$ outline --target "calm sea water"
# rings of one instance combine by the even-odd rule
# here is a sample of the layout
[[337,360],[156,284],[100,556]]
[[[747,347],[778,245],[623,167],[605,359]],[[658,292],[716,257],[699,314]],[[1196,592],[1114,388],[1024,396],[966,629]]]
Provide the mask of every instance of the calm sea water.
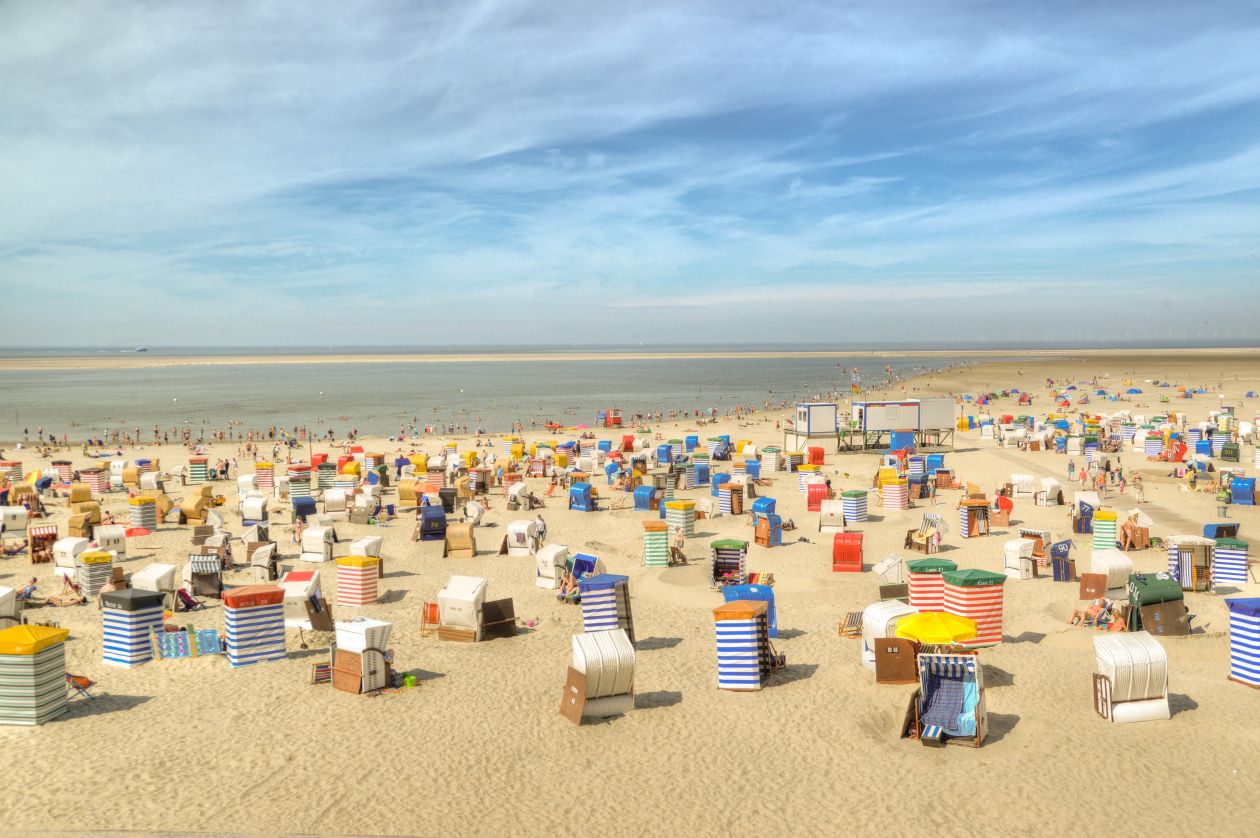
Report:
[[[528,428],[532,422],[593,423],[596,411],[616,405],[627,418],[640,412],[718,408],[723,413],[733,406],[791,401],[833,392],[848,394],[852,367],[857,365],[868,388],[884,381],[884,362],[817,358],[760,359],[581,360],[412,363],[257,364],[143,369],[0,371],[0,440],[21,440],[23,429],[43,428],[76,441],[111,430],[140,428],[146,438],[155,424],[164,430],[187,423],[198,428],[226,428],[230,419],[247,428],[307,426],[322,433],[331,427],[339,436],[354,427],[362,434],[393,435],[414,417],[422,424],[461,424],[502,434],[518,419]],[[969,361],[963,357],[903,357],[888,362],[900,376]]]

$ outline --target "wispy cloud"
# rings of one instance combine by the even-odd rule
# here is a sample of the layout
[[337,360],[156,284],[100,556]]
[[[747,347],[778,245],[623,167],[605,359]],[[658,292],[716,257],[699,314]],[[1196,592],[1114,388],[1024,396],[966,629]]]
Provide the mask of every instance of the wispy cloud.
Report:
[[[505,340],[718,339],[734,323],[760,341],[948,335],[958,321],[983,316],[986,330],[1023,335],[1030,302],[1079,326],[1105,323],[1154,286],[1168,304],[1147,313],[1157,328],[1178,327],[1208,293],[1237,303],[1204,317],[1255,331],[1240,313],[1260,307],[1259,224],[1260,15],[1251,3],[1111,4],[747,3],[327,2],[294,10],[270,5],[137,3],[0,4],[0,291],[34,313],[6,330],[5,341],[38,341],[54,314],[71,334],[89,334],[102,306],[128,312],[119,328],[144,330],[143,343],[324,341],[345,322],[389,322],[388,330],[356,329],[344,339],[359,342],[468,341],[470,322]],[[887,304],[925,308],[932,316],[888,315]],[[212,316],[214,331],[189,333],[188,323]],[[257,311],[272,325],[259,335]]]

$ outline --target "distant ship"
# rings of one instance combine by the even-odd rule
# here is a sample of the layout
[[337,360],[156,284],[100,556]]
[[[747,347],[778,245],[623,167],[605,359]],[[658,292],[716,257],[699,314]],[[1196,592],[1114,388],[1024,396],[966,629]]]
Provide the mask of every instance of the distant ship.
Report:
[[141,346],[139,346],[134,348],[133,352],[146,352],[148,351],[147,347]]

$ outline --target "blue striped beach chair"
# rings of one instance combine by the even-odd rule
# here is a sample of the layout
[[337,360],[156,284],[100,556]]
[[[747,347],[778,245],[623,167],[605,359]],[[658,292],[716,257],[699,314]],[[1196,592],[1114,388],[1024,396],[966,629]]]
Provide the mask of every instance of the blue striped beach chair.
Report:
[[920,654],[918,660],[920,675],[920,688],[916,701],[916,730],[923,745],[938,746],[945,742],[980,746],[987,734],[987,714],[984,701],[983,670],[976,655],[962,654]]

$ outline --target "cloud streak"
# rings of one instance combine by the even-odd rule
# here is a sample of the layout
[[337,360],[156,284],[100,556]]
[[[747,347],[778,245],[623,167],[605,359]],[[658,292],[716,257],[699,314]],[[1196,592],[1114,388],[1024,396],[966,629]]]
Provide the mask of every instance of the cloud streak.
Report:
[[[1113,313],[1146,286],[1186,301],[1205,291],[1254,310],[1260,303],[1254,230],[1260,227],[1260,147],[1252,142],[1260,115],[1260,15],[1247,3],[1044,6],[985,2],[861,4],[481,2],[315,4],[302,11],[276,4],[133,4],[0,5],[0,291],[51,318],[64,294],[83,303],[60,315],[71,335],[89,334],[99,306],[127,305],[122,343],[324,343],[332,340],[361,343],[468,342],[470,323],[506,342],[721,340],[726,325],[760,300],[777,314],[753,320],[745,334],[760,341],[886,339],[891,327],[921,337],[949,336],[948,323],[880,320],[880,300],[899,300],[965,318],[978,314],[1016,338],[1030,296],[1066,299],[1048,307],[1069,317],[1083,299]],[[38,318],[24,318],[4,339],[25,344],[47,336]],[[1150,312],[1157,329],[1184,325],[1176,305]],[[349,318],[393,324],[388,330],[335,328]],[[192,338],[185,324],[211,316],[216,329]],[[1230,312],[1231,329],[1255,329]],[[270,328],[252,325],[265,310]]]

